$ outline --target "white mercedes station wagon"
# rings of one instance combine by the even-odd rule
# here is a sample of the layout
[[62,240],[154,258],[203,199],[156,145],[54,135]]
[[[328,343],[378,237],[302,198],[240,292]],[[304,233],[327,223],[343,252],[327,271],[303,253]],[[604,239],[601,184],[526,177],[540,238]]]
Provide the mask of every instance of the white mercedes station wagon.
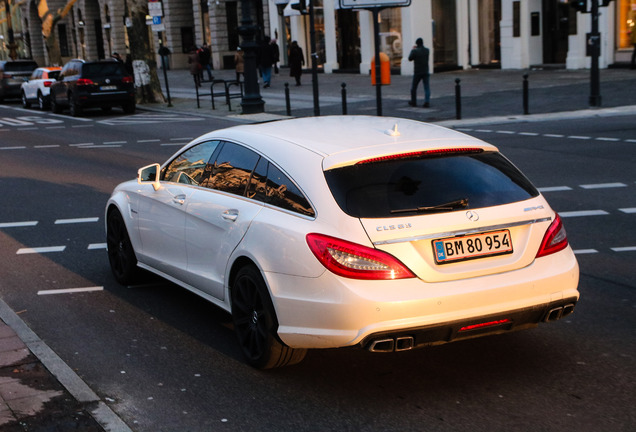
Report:
[[118,185],[105,206],[108,256],[116,281],[130,285],[140,276],[139,268],[149,270],[197,294],[231,313],[238,341],[248,363],[257,368],[272,368],[301,362],[308,349],[358,346],[373,352],[393,352],[533,327],[571,314],[578,299],[578,265],[560,218],[528,179],[492,145],[453,130],[406,119],[364,116],[330,116],[303,118],[233,127],[208,133],[192,141],[164,163],[140,168],[137,179]]

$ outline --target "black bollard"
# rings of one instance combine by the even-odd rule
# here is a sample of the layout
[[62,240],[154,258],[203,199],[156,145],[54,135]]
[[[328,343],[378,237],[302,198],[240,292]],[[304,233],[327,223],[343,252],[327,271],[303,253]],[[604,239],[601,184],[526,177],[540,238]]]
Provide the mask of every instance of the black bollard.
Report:
[[455,86],[455,90],[456,112],[456,119],[459,119],[458,120],[462,118],[461,109],[461,92],[460,79],[456,77],[455,81],[456,85]]
[[283,85],[285,86],[285,90],[286,110],[286,114],[291,117],[291,109],[290,98],[289,85],[287,82]]
[[528,79],[528,75],[527,73],[523,75],[523,111],[524,115],[530,114],[529,113],[529,106]]
[[341,85],[342,105],[342,113],[343,115],[347,115],[347,100],[346,87],[346,83],[343,82]]

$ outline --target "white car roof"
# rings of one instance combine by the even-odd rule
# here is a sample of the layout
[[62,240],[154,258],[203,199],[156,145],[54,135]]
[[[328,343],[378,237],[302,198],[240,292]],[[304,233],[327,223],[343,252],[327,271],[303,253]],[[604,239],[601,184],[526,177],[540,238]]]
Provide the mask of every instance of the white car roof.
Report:
[[479,148],[496,151],[495,147],[482,141],[459,132],[431,124],[406,119],[391,117],[359,116],[325,116],[321,117],[308,117],[234,127],[209,134],[245,141],[258,142],[248,136],[266,136],[277,141],[285,141],[293,146],[297,146],[322,156],[324,170],[355,163],[361,159],[412,151],[464,147]]

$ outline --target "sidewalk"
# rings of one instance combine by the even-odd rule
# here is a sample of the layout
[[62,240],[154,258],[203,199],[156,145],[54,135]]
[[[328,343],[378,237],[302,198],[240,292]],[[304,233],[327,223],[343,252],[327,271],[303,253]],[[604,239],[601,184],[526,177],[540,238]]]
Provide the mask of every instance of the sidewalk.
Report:
[[[410,107],[408,103],[411,76],[392,76],[390,85],[381,87],[383,116],[394,116],[449,125],[540,120],[580,116],[609,115],[636,115],[636,71],[625,69],[601,70],[602,108],[589,108],[589,71],[543,70],[527,71],[477,70],[438,73],[431,76],[432,99],[430,108]],[[7,432],[39,431],[126,432],[131,431],[111,409],[0,299],[0,430]],[[172,103],[139,105],[138,109],[172,113],[188,113],[226,119],[241,123],[287,118],[284,82],[292,83],[287,69],[281,69],[281,74],[273,76],[271,88],[259,90],[265,104],[265,113],[242,115],[239,99],[233,99],[231,112],[222,97],[215,99],[217,109],[212,110],[210,96],[201,96],[201,108],[197,108],[196,93],[192,78],[187,70],[167,70]],[[346,83],[347,114],[377,115],[376,88],[370,85],[370,77],[356,74],[322,74],[318,75],[320,115],[342,114],[342,84]],[[310,73],[304,73],[302,87],[289,86],[292,116],[310,116],[314,114],[313,88]],[[523,115],[522,85],[524,73],[528,74],[530,115]],[[461,89],[462,121],[456,119],[455,91],[456,79],[460,79]],[[233,71],[214,71],[215,79],[235,79]],[[209,83],[204,83],[200,93],[209,93]],[[159,71],[159,77],[166,95],[163,71]],[[422,104],[423,91],[420,87],[418,104]]]
[[[380,87],[382,116],[393,116],[446,124],[457,124],[456,85],[459,78],[461,98],[461,118],[463,123],[494,118],[529,120],[532,115],[578,112],[582,115],[593,115],[600,110],[629,106],[628,112],[633,112],[636,101],[636,71],[625,68],[600,70],[601,107],[590,108],[590,70],[521,70],[477,69],[436,73],[431,76],[431,108],[422,108],[423,92],[421,85],[418,91],[418,107],[408,106],[411,76],[391,75],[391,84]],[[264,114],[241,115],[241,98],[231,100],[232,111],[228,110],[223,97],[215,97],[216,110],[212,109],[210,96],[200,96],[200,108],[197,108],[196,95],[193,79],[187,70],[167,70],[167,77],[171,98],[171,108],[167,103],[140,105],[140,109],[168,112],[184,112],[213,117],[222,117],[238,122],[249,122],[287,118],[285,83],[289,83],[289,98],[292,117],[313,116],[314,110],[312,75],[306,71],[302,77],[302,86],[295,86],[287,68],[281,68],[279,75],[273,75],[271,87],[265,89],[260,86],[260,95],[264,102]],[[378,115],[376,87],[372,86],[369,75],[335,73],[331,74],[317,73],[320,115],[338,115],[343,113],[343,84],[345,84],[347,114]],[[527,73],[529,115],[524,115],[523,98],[523,81]],[[232,70],[213,71],[215,79],[233,80],[236,76]],[[210,82],[204,82],[199,93],[210,93]],[[159,79],[166,95],[164,72],[159,70]]]

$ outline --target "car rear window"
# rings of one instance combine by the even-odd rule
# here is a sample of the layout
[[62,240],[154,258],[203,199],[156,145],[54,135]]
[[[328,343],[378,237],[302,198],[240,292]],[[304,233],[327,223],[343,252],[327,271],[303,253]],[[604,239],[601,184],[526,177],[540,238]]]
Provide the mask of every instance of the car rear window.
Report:
[[[498,152],[484,152],[476,154],[467,154],[457,153],[389,160],[348,166],[326,171],[325,176],[331,192],[341,209],[351,216],[363,218],[380,218],[406,216],[435,211],[464,210],[468,208],[480,208],[506,204],[525,200],[539,195],[538,191],[516,167]],[[423,209],[423,207],[443,206],[437,209]]]
[[48,74],[48,78],[51,79],[57,79],[59,76],[61,71],[49,71]]
[[103,63],[83,64],[83,77],[89,78],[105,76],[120,77],[127,75],[125,68],[122,64],[113,62],[114,63]]
[[31,72],[38,67],[37,63],[33,62],[6,62],[3,69],[8,72]]

